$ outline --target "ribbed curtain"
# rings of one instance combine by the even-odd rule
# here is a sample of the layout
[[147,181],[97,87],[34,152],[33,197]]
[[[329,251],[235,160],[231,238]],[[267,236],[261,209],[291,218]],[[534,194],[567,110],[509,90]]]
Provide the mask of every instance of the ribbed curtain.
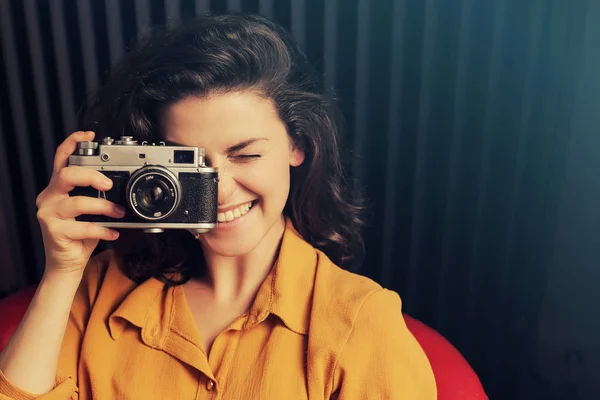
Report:
[[533,378],[538,319],[543,299],[547,266],[550,259],[575,89],[590,12],[598,14],[598,2],[583,0],[486,1],[482,0],[251,0],[207,1],[105,0],[0,0],[0,100],[0,181],[5,266],[1,276],[12,279],[3,290],[14,290],[37,281],[43,268],[43,249],[36,217],[35,198],[49,180],[54,149],[67,134],[77,129],[75,115],[84,98],[104,81],[111,65],[153,24],[173,24],[207,12],[228,10],[263,13],[290,30],[310,59],[324,75],[324,90],[340,104],[346,119],[345,144],[349,149],[352,182],[368,197],[367,258],[360,272],[401,293],[405,311],[441,332],[467,357],[493,399],[533,398],[544,382]]

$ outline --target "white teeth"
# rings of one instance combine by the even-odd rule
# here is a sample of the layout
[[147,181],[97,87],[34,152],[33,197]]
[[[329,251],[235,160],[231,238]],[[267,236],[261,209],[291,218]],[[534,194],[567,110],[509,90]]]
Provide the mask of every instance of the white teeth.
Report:
[[218,213],[217,218],[218,222],[228,222],[238,218],[244,215],[249,211],[252,206],[252,201],[242,205],[232,210],[230,210],[224,213]]

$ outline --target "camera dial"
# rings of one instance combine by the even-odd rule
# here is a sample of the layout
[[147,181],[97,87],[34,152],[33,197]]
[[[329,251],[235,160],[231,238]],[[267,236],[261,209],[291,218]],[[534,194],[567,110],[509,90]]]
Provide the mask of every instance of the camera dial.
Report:
[[134,140],[132,136],[121,136],[120,140],[117,140],[116,143],[118,145],[136,145],[138,144],[137,140]]
[[92,156],[97,154],[98,147],[98,143],[96,142],[90,141],[87,141],[83,142],[78,142],[77,145],[76,155],[87,156]]

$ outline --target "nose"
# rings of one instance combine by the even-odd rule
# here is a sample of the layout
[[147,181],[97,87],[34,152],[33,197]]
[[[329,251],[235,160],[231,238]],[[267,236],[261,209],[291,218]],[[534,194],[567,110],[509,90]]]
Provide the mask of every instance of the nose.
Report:
[[218,184],[218,205],[224,205],[228,204],[231,200],[235,189],[235,184],[233,178],[227,169],[223,168],[218,168],[219,183]]

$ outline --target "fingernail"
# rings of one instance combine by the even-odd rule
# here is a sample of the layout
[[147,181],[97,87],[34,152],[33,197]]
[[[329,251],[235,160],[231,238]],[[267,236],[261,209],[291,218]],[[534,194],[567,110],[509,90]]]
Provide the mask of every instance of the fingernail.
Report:
[[102,181],[103,186],[110,187],[112,187],[113,182],[112,181],[112,180],[106,177],[104,177],[103,176]]
[[126,211],[122,206],[116,205],[114,207],[115,212],[120,215],[125,215]]

